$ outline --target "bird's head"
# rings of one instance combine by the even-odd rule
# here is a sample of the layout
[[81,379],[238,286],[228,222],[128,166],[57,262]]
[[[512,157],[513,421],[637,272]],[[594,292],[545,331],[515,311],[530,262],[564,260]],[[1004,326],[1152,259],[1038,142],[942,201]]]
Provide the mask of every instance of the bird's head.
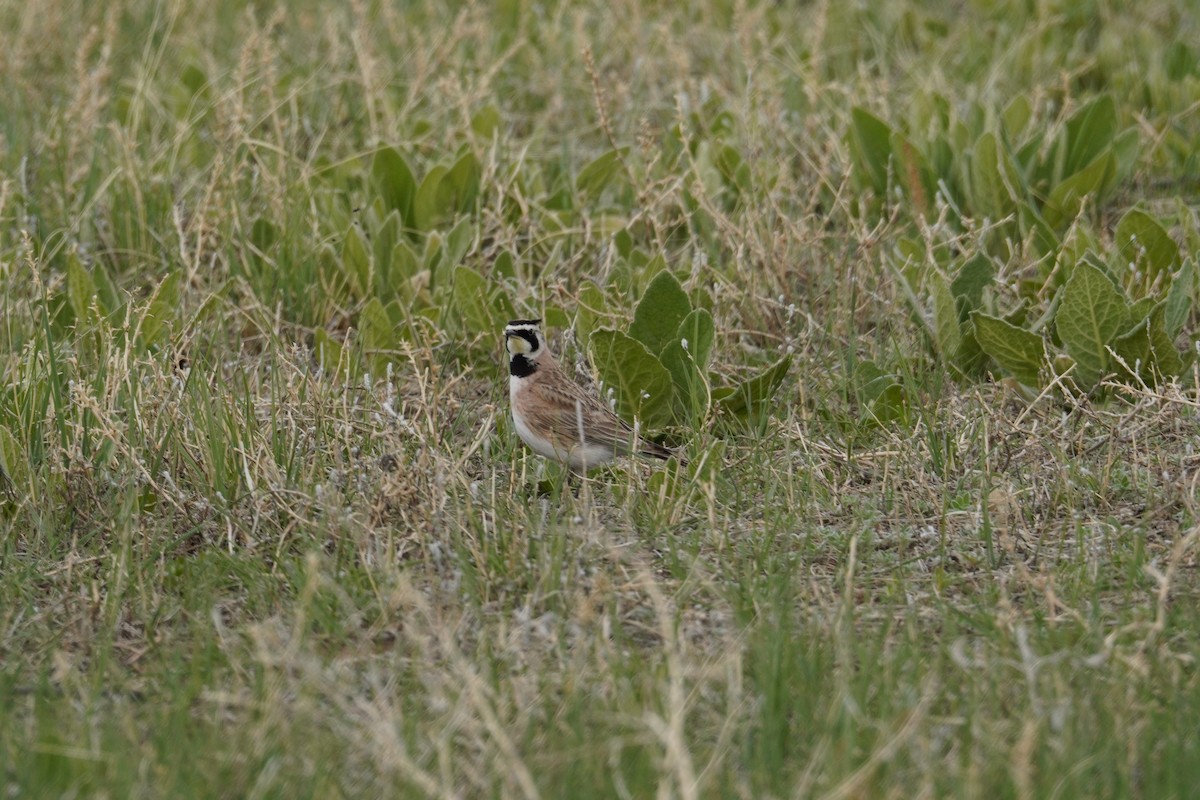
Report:
[[508,323],[504,330],[506,349],[509,355],[510,373],[518,378],[530,375],[537,370],[538,362],[548,353],[540,319],[531,320],[514,320]]

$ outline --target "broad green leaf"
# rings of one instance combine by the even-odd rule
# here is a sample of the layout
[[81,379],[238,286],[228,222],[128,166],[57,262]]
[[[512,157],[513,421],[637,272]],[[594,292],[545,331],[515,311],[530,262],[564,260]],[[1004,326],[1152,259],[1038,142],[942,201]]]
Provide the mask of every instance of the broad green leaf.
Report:
[[971,195],[976,211],[996,221],[1015,211],[1020,198],[1018,188],[1020,179],[1003,146],[990,131],[980,136],[973,147],[971,157]]
[[732,145],[726,144],[718,148],[715,160],[715,165],[728,185],[737,191],[748,191],[751,187],[751,171],[739,152]]
[[1074,224],[1070,228],[1055,256],[1060,286],[1069,277],[1075,264],[1084,260],[1088,260],[1111,276],[1116,284],[1115,273],[1111,272],[1099,254],[1103,248],[1089,224]]
[[390,324],[396,332],[398,337],[403,338],[404,331],[411,318],[411,308],[400,300],[396,299],[389,302],[385,305],[385,310]]
[[1165,322],[1166,302],[1158,304],[1148,319],[1148,330],[1150,347],[1157,375],[1166,378],[1176,377],[1183,372],[1185,365],[1174,343],[1174,337],[1169,334]]
[[723,102],[714,97],[705,104],[703,114],[708,115],[707,128],[713,139],[729,138],[735,133],[739,126],[739,118],[729,109],[725,107]]
[[348,281],[340,252],[334,246],[334,242],[327,241],[319,244],[316,250],[315,257],[317,270],[320,277],[320,292],[324,299],[333,303],[352,303],[348,286]]
[[268,219],[259,216],[252,224],[249,233],[249,242],[253,247],[252,256],[258,263],[262,263],[270,254],[273,247],[279,238],[278,226]]
[[[714,151],[719,145],[707,139],[703,139],[696,147],[696,154],[691,161],[691,165],[694,170],[702,188],[701,197],[715,198],[720,196],[721,192],[725,187],[725,180],[721,175],[721,171],[716,166],[716,158]],[[684,199],[688,198],[688,194],[684,193]],[[697,224],[693,220],[691,224]]]
[[[491,280],[492,292],[490,307],[492,314],[493,326],[497,332],[501,330],[504,324],[517,317],[515,308],[503,287]],[[549,326],[554,327],[564,327],[566,323],[566,314],[553,307],[547,307],[544,316]]]
[[[631,255],[626,266],[628,274],[627,286],[619,286],[626,293],[644,295],[660,272],[667,270],[667,262],[665,257],[661,252],[651,256],[641,249],[635,249]],[[611,288],[619,285],[614,279],[619,261],[611,273],[608,285]]]
[[473,269],[460,264],[454,270],[453,303],[456,310],[466,325],[475,333],[483,333],[493,328],[495,324],[488,298],[490,294],[487,280]]
[[579,173],[575,181],[576,191],[588,198],[594,199],[599,196],[605,187],[622,167],[622,159],[629,149],[625,147],[608,151],[588,163]]
[[439,186],[439,197],[440,211],[445,214],[468,213],[473,209],[479,191],[480,171],[478,161],[473,153],[467,149],[458,159],[445,175]]
[[442,308],[438,306],[427,306],[416,311],[412,318],[412,324],[423,323],[426,340],[435,334],[441,329],[445,315]]
[[1008,135],[1010,141],[1016,141],[1032,117],[1033,111],[1031,102],[1026,94],[1020,94],[1013,97],[1003,110],[1001,117],[1004,129]]
[[371,171],[376,188],[388,209],[398,212],[404,225],[412,226],[413,201],[417,191],[416,179],[407,161],[398,151],[389,147],[376,152],[373,158]]
[[1038,129],[1033,131],[1028,139],[1018,148],[1014,154],[1016,161],[1028,176],[1031,187],[1036,190],[1045,190],[1051,181],[1052,175],[1052,165],[1045,163],[1041,160],[1045,133],[1045,129]]
[[910,284],[920,284],[920,277],[925,273],[925,262],[930,248],[924,240],[916,236],[898,236],[894,245],[896,254],[895,263],[901,265]]
[[895,266],[897,284],[903,298],[910,308],[913,320],[925,328],[932,346],[936,349],[936,338],[935,321],[923,298],[919,298],[913,286],[922,279],[926,271],[923,262],[923,253],[915,258],[907,257],[898,246],[898,262]]
[[591,359],[603,385],[602,399],[606,401],[614,400],[617,413],[627,421],[638,420],[646,427],[653,428],[670,423],[673,416],[674,389],[670,373],[640,342],[618,331],[606,328],[593,331],[589,339],[589,348]]
[[468,216],[460,220],[450,231],[446,236],[443,259],[446,266],[455,266],[461,263],[466,255],[474,249],[477,226],[476,220]]
[[681,322],[691,312],[690,302],[680,283],[669,270],[663,269],[653,278],[635,309],[634,319],[629,331],[630,336],[643,344],[652,354],[658,354],[675,336]]
[[82,322],[86,319],[93,298],[96,294],[96,287],[91,276],[84,267],[76,254],[72,252],[67,257],[67,288],[70,305],[76,319]]
[[319,327],[314,334],[314,346],[315,354],[318,364],[328,373],[336,373],[340,367],[344,367],[344,349],[342,344],[331,338],[327,331]]
[[434,228],[443,216],[444,210],[440,202],[441,184],[448,171],[446,167],[438,165],[430,169],[421,182],[414,196],[412,211],[412,227],[419,232],[428,232]]
[[179,290],[181,279],[180,272],[173,272],[164,278],[157,287],[141,323],[141,339],[145,347],[152,348],[162,343],[168,321],[173,318],[179,305]]
[[968,316],[961,328],[962,338],[959,348],[951,365],[958,374],[964,377],[979,378],[984,376],[987,356],[978,341],[973,320]]
[[101,306],[110,317],[114,316],[118,310],[124,306],[125,298],[109,275],[107,270],[103,263],[96,263],[92,272],[92,277]]
[[879,367],[875,361],[867,359],[856,363],[853,373],[853,388],[857,399],[861,402],[870,402],[880,396],[887,384],[896,382],[895,376]]
[[593,281],[585,281],[579,290],[575,325],[576,335],[580,345],[586,345],[591,332],[598,324],[602,320],[608,316],[608,304],[603,292]]
[[1092,162],[1096,157],[1108,147],[1116,134],[1118,122],[1114,102],[1110,94],[1104,94],[1091,101],[1074,113],[1067,122],[1065,132],[1065,142],[1066,152],[1061,175],[1070,176],[1076,173]]
[[711,315],[704,309],[693,310],[681,323],[675,338],[664,347],[660,355],[660,360],[670,373],[674,384],[679,406],[686,420],[693,421],[701,419],[707,413],[710,402],[710,389],[707,377],[707,365],[715,334]]
[[[939,134],[926,141],[926,156],[933,174],[945,187],[946,193],[952,201],[958,202],[957,198],[961,198],[957,179],[954,174],[955,166],[959,159],[959,152],[953,148],[944,134]],[[951,209],[952,214],[957,218],[957,214]]]
[[732,393],[714,392],[714,400],[718,398],[721,406],[728,412],[741,416],[757,413],[766,402],[772,399],[785,378],[791,363],[790,353],[756,375],[736,386]]
[[690,301],[693,309],[703,309],[710,312],[711,315],[714,304],[711,292],[702,285],[697,284],[690,293]]
[[957,353],[962,341],[962,335],[959,316],[954,297],[943,275],[936,270],[930,273],[930,286],[932,305],[932,325],[936,347],[944,362],[949,362]]
[[[570,327],[571,322],[570,318],[564,309],[557,305],[546,304],[543,308],[541,314],[544,327],[557,329]],[[508,300],[506,293],[502,290],[497,292],[498,299],[503,301],[508,310],[501,321],[503,323],[522,315],[517,313]]]
[[475,113],[471,120],[471,128],[477,135],[490,140],[496,130],[501,126],[501,114],[494,105],[488,105]]
[[859,362],[854,373],[855,390],[859,401],[863,407],[863,419],[878,423],[886,423],[902,416],[906,403],[906,395],[902,385],[895,375],[884,371],[873,360]]
[[[1030,302],[1026,298],[1012,308],[1003,318],[1009,325],[1015,325],[1019,327],[1026,324],[1030,316]],[[1041,330],[1039,326],[1035,331],[1031,325],[1030,332],[1035,333]]]
[[505,279],[516,280],[516,258],[510,250],[504,249],[495,258],[492,265],[492,275],[499,279]]
[[1045,343],[1042,337],[1003,320],[975,310],[971,315],[975,330],[975,335],[980,347],[1004,369],[1020,382],[1029,386],[1038,386],[1039,374],[1046,360]]
[[[712,350],[715,337],[715,325],[711,314],[706,308],[696,308],[689,313],[679,325],[677,336],[682,345],[691,352],[696,363],[701,369],[707,369]],[[686,339],[687,345],[682,344]]]
[[391,357],[391,352],[398,346],[398,337],[385,308],[378,298],[372,297],[365,305],[360,313],[358,323],[362,345],[373,372],[382,373]]
[[711,481],[716,479],[725,468],[725,461],[724,456],[729,445],[725,439],[715,438],[709,443],[703,446],[701,452],[692,457],[690,468],[693,481]]
[[907,395],[902,384],[893,378],[890,382],[880,381],[879,385],[881,389],[867,407],[870,418],[875,422],[881,424],[895,420],[901,417],[907,404]]
[[628,227],[613,235],[613,244],[619,257],[623,259],[628,259],[635,248],[635,240]]
[[679,341],[672,341],[664,348],[659,357],[660,362],[670,374],[674,389],[675,407],[679,414],[678,419],[684,422],[693,422],[703,418],[708,411],[710,399],[710,391],[706,375],[696,364],[691,353],[681,347]]
[[386,297],[392,293],[392,256],[397,243],[403,240],[402,223],[398,212],[394,210],[388,212],[371,237],[371,245],[374,263],[374,294]]
[[721,386],[713,387],[710,394],[712,402],[723,407],[738,390],[736,386],[726,386]]
[[371,260],[361,234],[357,226],[352,226],[346,231],[340,256],[345,279],[353,289],[355,297],[360,299],[365,297],[369,294],[372,283],[371,274]]
[[960,320],[966,320],[970,311],[981,308],[984,290],[994,282],[995,270],[990,260],[986,255],[979,253],[964,263],[950,285],[950,292],[957,302],[960,310],[959,316]]
[[213,318],[222,308],[226,304],[230,285],[235,282],[230,279],[210,293],[190,317],[187,322],[185,328],[189,330],[197,330],[204,326],[208,325]]
[[1078,214],[1085,199],[1091,195],[1098,195],[1107,185],[1115,174],[1116,165],[1114,155],[1107,151],[1082,170],[1065,179],[1052,189],[1043,208],[1043,217],[1049,226],[1056,229],[1074,219]]
[[1121,358],[1128,369],[1116,367],[1120,377],[1126,380],[1133,380],[1135,371],[1139,380],[1154,386],[1162,378],[1175,377],[1182,373],[1186,365],[1175,345],[1172,337],[1167,333],[1164,322],[1166,303],[1162,302],[1155,306],[1149,315],[1140,321],[1128,332],[1117,338],[1112,345],[1113,352]]
[[1128,318],[1131,324],[1135,324],[1140,321],[1145,320],[1150,314],[1158,302],[1155,297],[1144,297],[1129,306],[1128,311]]
[[1122,264],[1142,273],[1140,283],[1151,284],[1158,276],[1175,269],[1180,261],[1179,247],[1159,222],[1141,210],[1133,209],[1124,215],[1116,226],[1115,241]]
[[208,91],[209,83],[206,75],[202,69],[194,64],[189,64],[182,71],[180,75],[180,81],[193,97],[197,95],[207,95]]
[[1164,327],[1167,334],[1172,338],[1178,336],[1189,316],[1192,309],[1192,298],[1194,279],[1194,268],[1192,260],[1188,260],[1174,277],[1165,299],[1164,320]]
[[1130,128],[1115,137],[1112,144],[1111,151],[1114,157],[1115,169],[1111,182],[1111,186],[1128,180],[1137,164],[1141,141],[1139,132],[1137,128]]
[[1166,46],[1162,54],[1163,64],[1167,78],[1173,82],[1179,82],[1192,75],[1200,75],[1200,63],[1198,63],[1197,55],[1186,43],[1177,39]]
[[1103,376],[1108,368],[1109,360],[1106,348],[1115,338],[1129,327],[1129,313],[1125,299],[1109,278],[1101,270],[1082,260],[1075,266],[1069,279],[1061,290],[1062,299],[1055,315],[1056,330],[1067,352],[1076,362],[1074,380],[1083,390],[1090,390]]
[[1110,346],[1118,359],[1114,364],[1114,369],[1122,380],[1133,380],[1136,375],[1147,374],[1151,353],[1148,318],[1142,318],[1133,328],[1117,337]]
[[897,178],[920,216],[930,218],[935,214],[934,199],[936,192],[936,180],[923,154],[914,146],[910,140],[898,131],[893,131],[890,138],[890,149],[895,159]]
[[393,249],[390,260],[392,280],[398,283],[404,280],[410,279],[417,274],[421,267],[421,263],[417,255],[406,241],[399,241]]
[[880,196],[886,191],[888,178],[888,166],[891,155],[891,147],[890,143],[891,129],[887,124],[861,107],[854,107],[851,111],[851,123],[848,138],[853,167],[860,176]]
[[1031,241],[1037,253],[1042,256],[1048,255],[1056,252],[1061,244],[1059,237],[1052,226],[1048,223],[1045,216],[1029,203],[1022,203],[1019,208],[1018,217],[1021,234]]
[[422,267],[430,272],[430,291],[439,290],[448,285],[447,281],[451,274],[454,264],[449,264],[444,257],[445,246],[445,236],[439,231],[435,230],[428,233],[425,239],[425,244],[421,259]]

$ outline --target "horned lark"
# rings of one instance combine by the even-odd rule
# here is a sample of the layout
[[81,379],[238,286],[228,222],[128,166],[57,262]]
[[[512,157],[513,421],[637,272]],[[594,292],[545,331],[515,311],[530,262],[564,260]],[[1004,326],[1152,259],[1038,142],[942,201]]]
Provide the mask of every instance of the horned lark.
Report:
[[602,401],[588,393],[565,373],[548,349],[540,326],[541,320],[514,320],[507,325],[504,332],[510,370],[510,400],[514,424],[521,439],[536,453],[566,464],[577,473],[605,463],[617,456],[633,454],[663,459],[677,456],[685,465],[687,461],[670,449],[639,437],[632,427],[613,413]]

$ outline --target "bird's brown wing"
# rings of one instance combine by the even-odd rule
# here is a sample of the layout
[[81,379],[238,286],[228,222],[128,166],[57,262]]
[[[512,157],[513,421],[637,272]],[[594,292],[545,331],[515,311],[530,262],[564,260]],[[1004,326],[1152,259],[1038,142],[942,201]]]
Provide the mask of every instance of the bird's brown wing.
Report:
[[676,453],[652,441],[638,438],[632,427],[613,412],[599,400],[574,383],[546,383],[535,386],[539,402],[531,403],[527,412],[532,426],[547,432],[549,438],[564,449],[571,449],[581,443],[609,448],[616,454],[623,455],[637,454],[666,460]]
[[540,382],[531,388],[532,401],[525,405],[525,413],[529,420],[530,427],[547,433],[548,438],[567,449],[583,444],[607,447],[617,454],[630,454],[635,438],[633,429],[595,398],[573,383],[565,382]]

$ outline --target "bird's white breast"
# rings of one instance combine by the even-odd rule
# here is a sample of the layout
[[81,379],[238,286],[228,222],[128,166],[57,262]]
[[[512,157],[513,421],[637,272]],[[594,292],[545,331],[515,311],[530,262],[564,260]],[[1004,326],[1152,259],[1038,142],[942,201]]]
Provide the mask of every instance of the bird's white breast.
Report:
[[516,376],[510,376],[510,403],[513,421],[519,436],[529,447],[542,456],[563,460],[561,456],[547,439],[536,434],[529,426],[520,408],[518,397],[523,379]]

